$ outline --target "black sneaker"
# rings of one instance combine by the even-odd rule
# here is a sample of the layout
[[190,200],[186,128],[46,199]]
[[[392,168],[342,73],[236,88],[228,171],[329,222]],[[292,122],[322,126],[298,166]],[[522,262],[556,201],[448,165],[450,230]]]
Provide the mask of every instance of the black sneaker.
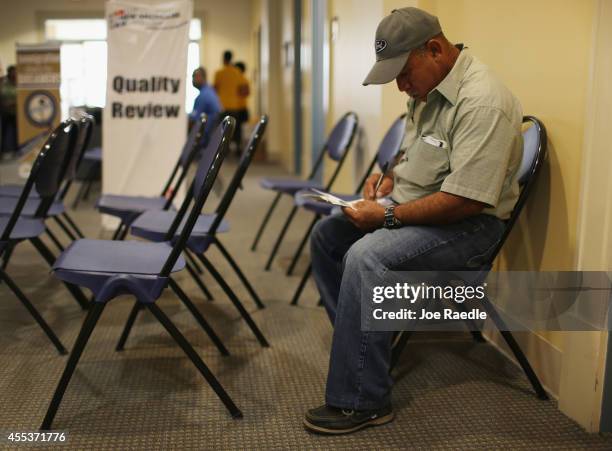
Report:
[[324,405],[320,407],[307,411],[304,421],[305,428],[313,432],[323,434],[344,434],[354,432],[363,428],[371,426],[383,425],[393,420],[394,414],[390,405],[380,409],[360,411],[343,409]]

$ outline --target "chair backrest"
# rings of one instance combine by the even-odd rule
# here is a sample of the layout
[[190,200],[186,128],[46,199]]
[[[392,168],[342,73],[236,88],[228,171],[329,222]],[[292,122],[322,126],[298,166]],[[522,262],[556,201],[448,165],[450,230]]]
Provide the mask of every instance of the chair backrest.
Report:
[[358,118],[356,114],[352,112],[348,112],[338,121],[330,133],[326,142],[326,146],[328,154],[334,161],[340,161],[350,147],[358,124]]
[[209,234],[213,236],[216,231],[227,211],[251,163],[254,155],[261,141],[268,122],[268,116],[262,115],[252,133],[245,149],[241,156],[238,166],[216,210],[216,216],[209,229]]
[[64,199],[72,183],[76,177],[77,170],[90,143],[95,122],[93,116],[83,113],[76,121],[78,125],[78,134],[75,149],[70,160],[64,177],[63,186],[58,197],[61,201]]
[[[167,200],[163,209],[166,210],[171,206],[177,193],[187,174],[189,168],[199,150],[199,146],[207,124],[207,118],[206,114],[201,114],[200,118],[193,124],[188,136],[187,140],[182,149],[178,160],[162,191],[161,196],[166,196]],[[175,182],[174,180],[177,174],[179,174]]]
[[42,165],[35,183],[35,187],[41,199],[39,204],[35,213],[35,217],[46,217],[49,209],[55,200],[63,182],[72,159],[76,150],[79,132],[79,128],[77,123],[74,119],[70,118],[60,124],[60,126],[65,125],[63,129],[64,133],[58,134],[56,140],[58,149],[43,161]]
[[351,147],[355,135],[358,127],[358,118],[356,114],[352,112],[348,112],[338,121],[330,133],[328,138],[323,148],[320,152],[308,178],[310,180],[314,179],[322,165],[325,154],[328,154],[331,158],[337,162],[336,166],[329,180],[325,186],[325,190],[329,190],[337,177],[345,159],[348,151]]
[[547,149],[547,136],[545,127],[538,119],[532,116],[523,116],[523,123],[531,123],[530,127],[523,132],[523,155],[520,167],[518,173],[518,177],[520,188],[520,194],[510,217],[506,222],[506,226],[503,234],[498,244],[492,252],[487,264],[491,265],[505,242],[518,218],[520,213],[525,205],[534,183],[546,157]]
[[396,119],[387,131],[378,147],[376,157],[379,168],[382,169],[387,164],[392,162],[401,148],[405,134],[407,113],[404,113]]
[[387,131],[382,140],[372,161],[368,167],[356,189],[356,194],[360,193],[368,177],[376,164],[378,165],[381,170],[395,159],[401,148],[405,134],[406,120],[407,114],[405,113],[396,119]]
[[[187,195],[165,236],[165,241],[172,241],[180,225],[184,223],[178,239],[174,242],[174,246],[159,275],[166,278],[170,273],[180,254],[183,250],[216,179],[221,165],[228,151],[230,141],[235,129],[236,123],[234,118],[226,116],[211,135],[207,145],[202,153],[195,176]],[[193,206],[187,216],[187,211],[193,200]]]
[[7,241],[20,215],[32,189],[36,188],[42,199],[41,204],[49,197],[52,201],[58,189],[61,178],[61,166],[67,161],[66,156],[71,145],[73,145],[76,137],[77,127],[75,123],[69,119],[60,123],[49,136],[34,162],[27,180],[18,199],[14,209],[4,230],[0,241]]

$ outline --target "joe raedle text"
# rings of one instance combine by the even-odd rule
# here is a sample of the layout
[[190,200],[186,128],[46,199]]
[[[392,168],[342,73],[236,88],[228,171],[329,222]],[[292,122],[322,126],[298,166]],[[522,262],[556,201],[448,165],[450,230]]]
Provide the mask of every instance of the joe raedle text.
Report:
[[441,321],[448,320],[452,321],[459,320],[487,320],[487,312],[478,308],[440,308],[434,303],[442,301],[451,302],[462,304],[467,301],[478,301],[485,298],[486,283],[474,286],[467,285],[431,285],[424,283],[417,284],[397,283],[392,285],[382,286],[377,286],[373,288],[371,300],[373,304],[371,311],[372,319],[377,321],[394,320],[408,320]]

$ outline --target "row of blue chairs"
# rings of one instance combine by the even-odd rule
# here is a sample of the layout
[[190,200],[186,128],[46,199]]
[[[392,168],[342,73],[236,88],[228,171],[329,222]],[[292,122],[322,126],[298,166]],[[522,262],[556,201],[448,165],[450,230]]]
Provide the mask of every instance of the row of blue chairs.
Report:
[[[0,257],[22,240],[29,239],[52,266],[54,275],[76,293],[87,313],[40,429],[50,429],[69,382],[90,336],[108,302],[121,294],[130,294],[137,298],[117,345],[117,350],[122,350],[139,311],[146,308],[153,314],[184,351],[216,393],[233,417],[240,417],[242,413],[187,340],[155,303],[165,288],[169,286],[192,314],[222,355],[229,355],[227,348],[172,275],[187,266],[183,255],[188,252],[195,256],[220,285],[247,323],[263,347],[270,345],[238,298],[212,263],[203,254],[212,246],[217,247],[261,308],[261,301],[229,252],[222,244],[217,235],[230,229],[224,218],[266,129],[267,117],[262,117],[255,128],[230,182],[215,212],[207,215],[201,213],[228,150],[228,145],[235,128],[235,120],[227,116],[214,131],[204,149],[198,148],[207,122],[204,115],[193,128],[162,194],[154,204],[149,198],[122,196],[102,196],[98,203],[100,211],[120,217],[120,225],[112,240],[97,240],[73,237],[72,243],[56,258],[38,237],[45,231],[45,221],[53,216],[49,214],[52,206],[64,198],[59,193],[61,183],[71,183],[86,146],[82,141],[91,132],[92,118],[64,121],[49,137],[33,165],[30,175],[18,197],[13,198],[14,206],[10,216],[0,217]],[[50,327],[2,268],[0,276],[27,308],[62,355],[67,351]],[[177,210],[172,203],[179,188],[186,178],[188,169],[200,150],[199,162],[185,198]],[[129,229],[135,235],[147,241],[124,241]],[[39,203],[32,216],[25,213],[24,206]],[[85,298],[80,287],[88,288],[94,294],[90,302]],[[204,286],[195,269],[193,275]],[[18,188],[10,188],[14,194]]]

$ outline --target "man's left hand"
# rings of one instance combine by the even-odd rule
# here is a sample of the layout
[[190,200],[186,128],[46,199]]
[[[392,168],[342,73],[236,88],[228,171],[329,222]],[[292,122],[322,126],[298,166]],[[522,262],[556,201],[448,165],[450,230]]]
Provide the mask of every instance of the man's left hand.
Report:
[[384,220],[385,208],[376,201],[368,200],[364,200],[355,204],[354,208],[343,207],[342,209],[344,213],[351,221],[357,227],[364,232],[369,232],[382,227]]

